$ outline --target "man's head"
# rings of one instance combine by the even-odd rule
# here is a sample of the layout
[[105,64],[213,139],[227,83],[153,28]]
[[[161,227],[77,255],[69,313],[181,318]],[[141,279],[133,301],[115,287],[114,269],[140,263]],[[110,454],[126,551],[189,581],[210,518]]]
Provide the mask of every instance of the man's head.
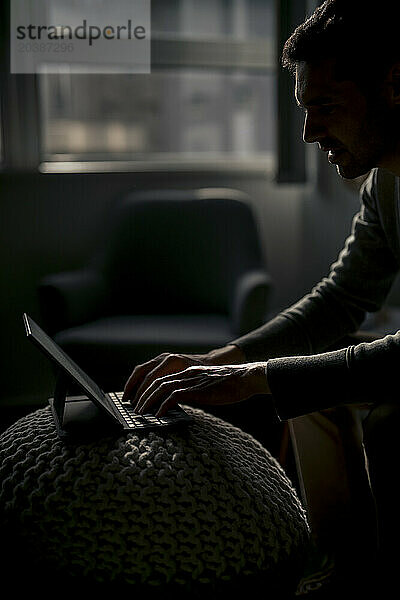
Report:
[[342,176],[352,178],[368,172],[372,167],[381,166],[400,172],[400,45],[397,32],[400,14],[397,3],[380,0],[378,14],[368,11],[368,3],[357,0],[326,0],[303,24],[299,26],[285,44],[282,56],[283,66],[289,69],[296,77],[296,100],[305,110],[306,114],[303,137],[306,142],[318,142],[321,149],[327,151],[330,162],[334,163]]

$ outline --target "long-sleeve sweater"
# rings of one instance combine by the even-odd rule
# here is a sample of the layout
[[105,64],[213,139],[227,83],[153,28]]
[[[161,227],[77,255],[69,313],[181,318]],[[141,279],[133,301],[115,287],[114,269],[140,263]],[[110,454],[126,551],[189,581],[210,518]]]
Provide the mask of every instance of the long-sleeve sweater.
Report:
[[329,275],[323,279],[301,300],[258,329],[230,342],[241,348],[248,361],[267,361],[266,373],[278,415],[282,420],[342,404],[400,398],[398,372],[400,368],[400,331],[369,343],[362,343],[329,353],[325,350],[346,335],[355,332],[364,320],[366,312],[375,312],[383,305],[400,267],[400,193],[399,179],[384,169],[373,169],[360,191],[360,209],[353,219],[352,230],[337,260],[331,267]]

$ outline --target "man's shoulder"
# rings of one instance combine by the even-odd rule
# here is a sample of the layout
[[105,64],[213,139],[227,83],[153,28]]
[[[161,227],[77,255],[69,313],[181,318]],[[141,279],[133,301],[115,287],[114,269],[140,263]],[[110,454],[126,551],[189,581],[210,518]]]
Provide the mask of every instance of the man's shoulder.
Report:
[[363,184],[362,188],[362,192],[374,197],[377,202],[383,201],[389,197],[393,197],[394,194],[398,185],[399,177],[387,170],[382,168],[373,168],[368,175]]

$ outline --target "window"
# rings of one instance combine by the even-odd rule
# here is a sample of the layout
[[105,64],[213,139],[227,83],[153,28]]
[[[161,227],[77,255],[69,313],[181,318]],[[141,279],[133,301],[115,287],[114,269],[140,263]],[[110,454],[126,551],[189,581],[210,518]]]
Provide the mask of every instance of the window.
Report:
[[[290,75],[278,67],[278,50],[294,28],[316,6],[314,0],[151,0],[152,30],[152,69],[149,75],[101,74],[74,74],[72,65],[64,62],[53,75],[45,65],[40,64],[40,75],[16,75],[10,72],[10,1],[0,3],[0,44],[3,132],[3,169],[40,170],[44,172],[63,172],[153,170],[240,169],[274,173],[278,182],[301,182],[306,178],[304,145],[301,140],[301,117],[293,100],[293,83]],[[55,22],[82,23],[82,6],[104,5],[108,10],[119,5],[108,0],[44,0],[29,4],[39,14],[48,7]]]
[[[103,170],[104,164],[142,168],[165,164],[211,165],[243,163],[273,167],[277,151],[276,136],[276,77],[275,0],[152,0],[152,74],[96,74],[84,75],[74,74],[66,63],[60,67],[59,74],[41,74],[38,78],[40,117],[40,157],[45,170],[68,168],[75,162],[83,161]],[[55,21],[60,22],[67,18],[63,2],[52,2]],[[68,11],[73,10],[73,4],[68,4]]]

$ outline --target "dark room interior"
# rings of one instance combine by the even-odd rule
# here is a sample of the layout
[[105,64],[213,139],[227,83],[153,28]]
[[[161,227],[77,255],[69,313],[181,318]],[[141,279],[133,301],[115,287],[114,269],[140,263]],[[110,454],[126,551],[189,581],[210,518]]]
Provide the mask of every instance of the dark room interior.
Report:
[[[319,3],[311,0],[176,0],[60,1],[3,0],[0,6],[0,222],[1,336],[0,447],[2,534],[4,576],[17,584],[14,568],[36,556],[26,573],[39,592],[47,586],[112,590],[122,586],[151,598],[229,598],[234,590],[251,598],[339,598],[365,589],[375,550],[374,507],[362,455],[362,421],[369,410],[366,402],[280,421],[262,393],[233,405],[189,408],[192,425],[161,433],[107,433],[71,447],[57,433],[48,400],[56,395],[63,370],[28,339],[22,316],[26,312],[104,392],[121,391],[134,368],[163,353],[208,353],[261,326],[305,295],[327,274],[348,236],[365,176],[341,179],[316,146],[302,142],[303,115],[293,97],[293,77],[280,66],[283,42]],[[20,22],[80,25],[96,18],[120,20],[134,4],[138,38],[145,29],[149,44],[147,71],[107,66],[71,56],[74,38],[58,30],[56,41],[63,56],[44,57],[44,30],[33,29],[15,42],[14,27]],[[367,313],[361,329],[383,336],[400,328],[400,286],[396,279],[380,311]],[[172,520],[174,505],[166,492],[189,497],[179,505],[179,524],[166,533],[162,513]],[[100,519],[103,495],[123,517]],[[87,388],[68,376],[68,395],[80,398]],[[14,59],[18,47],[26,61],[25,70]],[[182,574],[175,565],[184,546]],[[145,554],[149,539],[153,554]],[[275,566],[266,576],[266,564]],[[68,518],[78,524],[67,528]]]

